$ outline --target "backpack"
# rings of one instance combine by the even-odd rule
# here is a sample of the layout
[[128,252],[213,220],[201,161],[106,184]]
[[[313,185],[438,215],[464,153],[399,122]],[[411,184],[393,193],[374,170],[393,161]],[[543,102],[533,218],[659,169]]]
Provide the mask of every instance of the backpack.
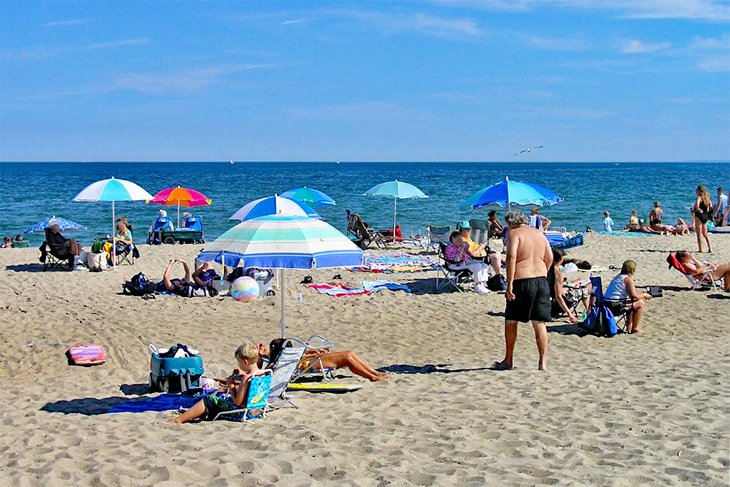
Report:
[[507,281],[504,275],[499,274],[493,276],[489,278],[486,284],[488,289],[491,291],[506,291],[507,287]]
[[594,306],[588,314],[583,323],[579,325],[587,331],[596,335],[606,337],[612,337],[618,334],[618,327],[613,313],[608,306],[602,305],[604,306]]
[[128,294],[136,296],[144,296],[155,292],[157,287],[153,282],[150,282],[144,273],[140,272],[132,277],[129,282],[123,283],[123,290],[124,294]]

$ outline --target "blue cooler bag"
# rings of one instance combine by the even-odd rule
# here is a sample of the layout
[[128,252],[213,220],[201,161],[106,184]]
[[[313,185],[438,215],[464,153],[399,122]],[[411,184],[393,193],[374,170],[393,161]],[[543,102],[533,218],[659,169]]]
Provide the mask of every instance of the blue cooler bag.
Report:
[[[191,354],[186,346],[178,344],[163,352],[150,345],[151,356],[150,361],[150,387],[151,391],[178,393],[184,392],[199,387],[199,380],[204,372],[202,357],[198,354]],[[176,350],[183,349],[188,356],[174,357]]]

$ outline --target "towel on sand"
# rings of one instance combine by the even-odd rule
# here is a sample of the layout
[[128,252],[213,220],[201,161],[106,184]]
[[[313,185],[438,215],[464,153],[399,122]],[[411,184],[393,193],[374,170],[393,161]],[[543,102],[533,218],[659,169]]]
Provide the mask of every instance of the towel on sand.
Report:
[[403,284],[381,280],[374,281],[362,281],[362,288],[353,288],[340,283],[326,284],[311,284],[307,286],[314,289],[319,293],[337,297],[366,295],[386,289],[392,291],[397,291],[401,290],[410,293],[411,291],[409,287]]
[[438,262],[431,257],[425,256],[413,255],[402,252],[396,252],[383,255],[371,254],[365,253],[364,258],[363,265],[348,269],[354,271],[380,273],[413,272],[421,272],[434,270],[438,269]]

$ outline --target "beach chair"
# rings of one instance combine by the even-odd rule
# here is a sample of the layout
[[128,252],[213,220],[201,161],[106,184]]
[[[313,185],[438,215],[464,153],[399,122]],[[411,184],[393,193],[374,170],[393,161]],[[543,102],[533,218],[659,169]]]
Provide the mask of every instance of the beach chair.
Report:
[[447,244],[440,242],[438,255],[442,263],[437,271],[436,286],[436,291],[438,292],[452,285],[459,292],[465,292],[461,285],[472,279],[472,273],[464,267],[463,263],[451,261],[445,258],[444,253]]
[[440,244],[443,243],[448,244],[451,231],[451,226],[441,226],[427,225],[428,246],[432,249],[434,253],[438,253]]
[[166,230],[172,231],[174,229],[171,217],[165,217],[157,217],[153,223],[150,230],[152,230],[148,232],[147,244],[154,245],[158,245],[162,243],[162,232]]
[[699,278],[691,273],[678,259],[676,256],[676,252],[670,252],[666,260],[670,269],[672,268],[678,271],[685,276],[685,277],[689,282],[692,290],[699,288],[711,288],[716,292],[723,282],[714,280],[712,277],[712,270],[709,269],[704,272],[702,278]]
[[121,249],[118,246],[115,253],[116,265],[118,266],[126,262],[127,264],[132,266],[135,265],[136,259],[139,255],[139,252],[134,244],[130,244]]
[[267,412],[268,402],[273,377],[271,368],[259,371],[251,377],[249,382],[246,400],[242,408],[228,411],[221,412],[215,416],[214,420],[221,419],[226,419],[244,422],[248,420],[256,419],[265,417]]
[[[334,379],[335,375],[335,369],[324,367],[321,356],[317,356],[309,362],[309,364],[303,369],[297,369],[291,381],[292,382],[308,379],[316,379],[325,382]],[[334,342],[320,335],[316,334],[309,337],[304,343],[306,347],[305,355],[307,351],[327,351],[335,346]]]
[[[602,281],[601,276],[591,276],[590,280],[592,287],[593,305],[599,309],[605,306],[609,308],[614,317],[617,328],[620,332],[628,333],[628,328],[630,317],[634,310],[631,305],[633,301],[632,299],[620,300],[610,300],[605,298],[603,294]],[[614,336],[609,331],[608,336]]]
[[69,270],[73,268],[74,260],[74,256],[67,252],[66,248],[52,245],[48,242],[52,240],[49,237],[50,228],[45,228],[45,239],[39,248],[41,254],[39,258],[40,261],[43,265],[43,271],[57,269],[61,269],[64,265]]
[[348,213],[348,233],[353,235],[355,243],[363,250],[367,248],[374,243],[379,248],[388,249],[387,242],[384,236],[365,224],[360,215],[355,213]]
[[297,372],[298,365],[304,354],[307,348],[306,343],[294,338],[287,338],[284,343],[282,350],[275,363],[270,365],[271,370],[273,370],[270,390],[268,398],[268,406],[271,408],[279,408],[290,405],[297,409],[297,407],[286,394],[287,387]]
[[481,244],[488,241],[489,237],[489,224],[487,220],[473,219],[469,219],[469,225],[471,228],[471,237],[474,242],[478,244]]

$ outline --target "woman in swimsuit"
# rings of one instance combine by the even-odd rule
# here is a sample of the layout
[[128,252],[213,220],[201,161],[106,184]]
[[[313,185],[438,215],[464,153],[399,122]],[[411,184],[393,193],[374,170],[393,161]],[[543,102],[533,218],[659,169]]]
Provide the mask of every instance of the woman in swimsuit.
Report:
[[638,232],[658,234],[662,234],[664,232],[654,230],[646,225],[642,225],[638,217],[636,210],[632,210],[630,219],[628,224],[624,230],[624,232]]
[[690,228],[682,218],[678,218],[676,226],[675,225],[674,230],[672,233],[676,235],[690,235]]
[[705,277],[705,273],[711,273],[711,278],[716,281],[723,280],[723,287],[726,292],[730,292],[730,262],[722,264],[710,263],[702,264],[688,251],[683,250],[676,253],[676,257],[693,276],[701,280]]
[[704,185],[699,185],[696,190],[696,200],[693,209],[693,213],[694,227],[696,235],[698,247],[698,252],[702,254],[702,237],[706,241],[709,253],[712,253],[711,244],[709,238],[707,227],[707,223],[712,214],[712,205],[709,193]]
[[674,233],[674,227],[670,225],[666,225],[662,223],[663,215],[663,209],[662,211],[659,201],[654,201],[654,207],[649,214],[649,220],[651,229],[663,234]]

